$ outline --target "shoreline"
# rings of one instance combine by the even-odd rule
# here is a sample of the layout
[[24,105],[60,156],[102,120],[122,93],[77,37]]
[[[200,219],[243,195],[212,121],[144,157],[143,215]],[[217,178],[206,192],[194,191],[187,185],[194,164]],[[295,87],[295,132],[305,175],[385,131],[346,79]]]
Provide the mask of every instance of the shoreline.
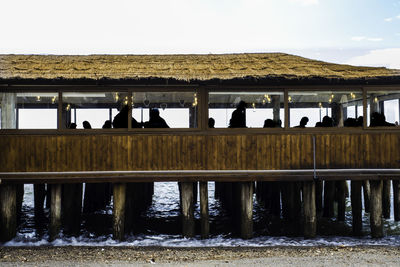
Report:
[[221,265],[244,265],[251,264],[255,266],[261,266],[267,264],[273,264],[279,266],[286,266],[290,264],[298,264],[302,262],[309,264],[314,263],[318,266],[332,264],[346,266],[354,264],[362,264],[385,265],[389,266],[400,265],[400,246],[329,246],[301,247],[205,247],[184,247],[180,248],[172,247],[85,247],[64,246],[60,247],[52,246],[41,246],[37,247],[0,247],[0,266],[21,266],[46,265],[65,266],[69,264],[80,265],[85,265],[89,264],[119,266],[141,264],[139,265],[153,264],[178,266],[182,264],[194,266]]

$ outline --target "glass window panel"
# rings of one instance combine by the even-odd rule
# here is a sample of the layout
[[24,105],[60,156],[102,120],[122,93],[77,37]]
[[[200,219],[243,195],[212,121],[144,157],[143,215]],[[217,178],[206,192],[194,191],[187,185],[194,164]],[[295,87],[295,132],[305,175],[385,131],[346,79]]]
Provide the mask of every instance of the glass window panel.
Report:
[[209,92],[209,118],[215,121],[214,128],[234,128],[238,127],[259,128],[263,128],[268,119],[267,127],[282,127],[284,124],[283,92],[253,91],[255,92],[237,92]]
[[[19,109],[18,114],[18,129],[57,129],[57,115],[58,113],[56,108],[48,109],[32,109]],[[39,120],[37,118],[43,118]]]
[[289,124],[290,127],[310,127],[357,126],[362,119],[357,120],[356,108],[358,105],[362,105],[362,91],[289,91],[288,99],[289,109],[289,115],[290,119]]
[[400,94],[400,90],[374,90],[367,92],[368,114],[368,118],[367,125],[371,127],[391,126],[395,126],[399,121],[399,115],[400,109],[399,104]]
[[17,128],[22,129],[57,129],[57,119],[58,97],[58,93],[54,92],[39,93],[21,92],[19,93],[0,93],[1,97],[1,103],[0,105],[2,110],[1,117],[1,129],[13,129]]
[[[133,118],[139,123],[143,124],[144,128],[197,128],[198,98],[197,92],[195,91],[189,92],[133,92],[132,97],[132,102],[133,106],[132,113]],[[153,115],[150,116],[151,111]]]
[[128,114],[123,107],[128,105],[128,98],[129,94],[125,92],[62,92],[63,102],[63,107],[62,111],[63,123],[63,128],[76,128],[80,129],[84,128],[83,123],[85,122],[86,128],[99,129],[104,128],[110,128],[105,125],[110,125],[110,121],[114,123],[114,118],[121,112],[117,125],[112,125],[113,128],[124,128],[128,127]]

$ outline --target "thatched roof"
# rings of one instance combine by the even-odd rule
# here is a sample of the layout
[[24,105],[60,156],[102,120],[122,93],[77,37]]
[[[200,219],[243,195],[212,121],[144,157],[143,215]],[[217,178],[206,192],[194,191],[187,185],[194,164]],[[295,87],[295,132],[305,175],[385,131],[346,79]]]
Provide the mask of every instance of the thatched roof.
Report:
[[78,56],[36,55],[0,55],[0,80],[6,81],[15,80],[44,80],[77,80],[81,79],[88,80],[130,80],[165,79],[188,82],[192,81],[229,80],[245,79],[260,80],[264,79],[295,80],[319,79],[328,80],[380,80],[391,79],[400,80],[400,70],[371,67],[360,67],[328,63],[287,54],[279,53],[260,53],[256,54],[233,54],[211,55],[100,55]]

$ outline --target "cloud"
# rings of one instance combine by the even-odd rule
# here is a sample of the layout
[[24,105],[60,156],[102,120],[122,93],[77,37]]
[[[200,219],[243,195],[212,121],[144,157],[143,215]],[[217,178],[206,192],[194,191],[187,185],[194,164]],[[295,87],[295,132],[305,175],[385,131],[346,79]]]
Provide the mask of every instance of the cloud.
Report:
[[366,39],[366,37],[364,36],[355,36],[351,38],[351,40],[356,41],[361,41]]
[[319,0],[290,0],[291,2],[298,3],[305,6],[315,5],[319,4]]
[[389,17],[384,19],[384,21],[389,22],[390,22],[396,19],[400,19],[400,14],[394,17]]
[[350,39],[353,41],[359,41],[357,42],[363,41],[378,42],[383,41],[383,38],[371,37],[359,36],[355,36]]
[[367,38],[368,41],[374,42],[378,42],[383,41],[383,38]]
[[372,50],[367,53],[363,55],[354,57],[347,61],[346,64],[354,65],[363,66],[385,67],[395,69],[400,69],[400,48],[387,48],[389,49],[384,49]]

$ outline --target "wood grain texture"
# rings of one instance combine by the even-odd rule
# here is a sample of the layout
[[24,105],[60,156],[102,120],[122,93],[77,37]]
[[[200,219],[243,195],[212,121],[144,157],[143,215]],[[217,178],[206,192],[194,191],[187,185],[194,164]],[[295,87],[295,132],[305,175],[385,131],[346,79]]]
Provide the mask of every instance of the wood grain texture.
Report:
[[[106,134],[102,135],[16,135],[2,136],[0,143],[2,150],[0,154],[0,172],[27,172],[90,171],[125,171],[148,170],[254,170],[309,169],[313,168],[313,134],[275,134],[217,135],[117,135]],[[316,162],[317,168],[400,168],[399,134],[393,133],[368,133],[364,134],[315,134],[316,140]]]

